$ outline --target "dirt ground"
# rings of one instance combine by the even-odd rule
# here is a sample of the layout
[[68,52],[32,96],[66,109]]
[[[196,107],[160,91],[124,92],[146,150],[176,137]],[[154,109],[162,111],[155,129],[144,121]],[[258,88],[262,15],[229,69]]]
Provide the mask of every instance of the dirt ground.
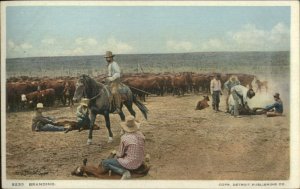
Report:
[[[136,106],[137,118],[142,121],[141,131],[146,135],[146,152],[151,155],[151,168],[148,175],[138,179],[155,180],[173,179],[218,180],[284,180],[289,178],[289,171],[290,159],[289,152],[290,136],[289,115],[287,111],[284,116],[268,118],[264,115],[246,116],[235,118],[223,112],[215,113],[210,107],[200,111],[194,110],[197,101],[202,99],[202,95],[189,94],[182,97],[173,96],[155,97],[149,97],[145,103],[150,112],[148,120],[144,119]],[[111,114],[112,130],[114,134],[114,143],[107,143],[108,135],[103,116],[98,115],[96,120],[102,129],[93,132],[93,145],[86,146],[88,131],[72,131],[68,133],[50,132],[31,132],[31,118],[33,112],[7,113],[6,136],[6,162],[8,179],[62,179],[66,180],[93,179],[73,176],[69,173],[77,166],[81,165],[84,158],[88,158],[88,163],[96,165],[114,149],[118,149],[120,138],[119,134],[120,130],[119,124],[120,120],[118,115]],[[61,107],[45,109],[44,115],[60,118],[75,118],[76,106],[72,107]],[[221,110],[225,111],[225,97],[221,96]],[[129,115],[128,111],[124,109],[125,114]]]

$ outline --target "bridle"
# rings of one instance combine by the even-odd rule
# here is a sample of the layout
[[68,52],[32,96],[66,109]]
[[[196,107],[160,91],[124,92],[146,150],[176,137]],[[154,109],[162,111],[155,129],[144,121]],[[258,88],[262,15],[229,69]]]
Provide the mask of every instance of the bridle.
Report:
[[87,83],[85,77],[81,77],[83,78],[79,80],[83,81],[82,80],[85,82],[81,82],[83,85],[83,95],[81,95],[85,98],[89,99],[90,101],[95,99],[101,95],[101,91],[100,89],[99,93],[91,98],[87,98],[87,94],[86,89]]

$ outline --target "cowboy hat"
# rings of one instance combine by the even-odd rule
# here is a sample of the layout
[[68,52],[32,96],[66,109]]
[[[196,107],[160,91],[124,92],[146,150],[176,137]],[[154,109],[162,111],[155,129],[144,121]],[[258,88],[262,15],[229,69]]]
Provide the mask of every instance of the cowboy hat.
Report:
[[88,106],[89,101],[90,100],[86,98],[82,98],[80,104],[80,105],[87,106]]
[[113,55],[111,51],[106,51],[106,53],[104,57],[104,58],[113,57],[116,55]]
[[230,81],[238,81],[238,79],[236,75],[231,75],[230,77]]
[[37,109],[42,108],[43,108],[43,104],[41,103],[37,103],[37,108],[36,106]]
[[129,132],[135,132],[139,129],[140,125],[140,123],[136,121],[134,116],[130,116],[128,117],[126,122],[122,122],[121,124],[121,128],[122,127],[124,131]]
[[278,93],[276,93],[272,96],[279,99],[280,98],[280,94]]

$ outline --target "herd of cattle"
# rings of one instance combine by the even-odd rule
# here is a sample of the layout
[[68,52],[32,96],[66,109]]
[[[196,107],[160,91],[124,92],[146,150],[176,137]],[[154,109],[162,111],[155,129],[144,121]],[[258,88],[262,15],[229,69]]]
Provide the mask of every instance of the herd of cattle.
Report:
[[[34,77],[23,76],[19,77],[12,77],[7,79],[6,88],[6,93],[7,111],[16,111],[24,109],[31,109],[35,107],[37,103],[42,102],[45,106],[64,105],[69,105],[73,104],[72,98],[74,94],[77,78],[68,76],[64,77],[51,78],[49,77]],[[176,95],[184,95],[185,93],[198,92],[209,93],[211,80],[216,73],[204,73],[182,72],[180,73],[158,73],[160,74],[146,73],[137,74],[127,73],[122,75],[122,82],[130,87],[134,94],[138,96],[143,100],[145,100],[145,96],[150,94],[163,96],[167,94]],[[251,84],[255,77],[254,75],[246,74],[236,74],[242,85],[251,87]],[[221,74],[221,80],[222,84],[233,74]],[[105,77],[104,75],[100,75],[93,79],[103,83],[104,83]]]

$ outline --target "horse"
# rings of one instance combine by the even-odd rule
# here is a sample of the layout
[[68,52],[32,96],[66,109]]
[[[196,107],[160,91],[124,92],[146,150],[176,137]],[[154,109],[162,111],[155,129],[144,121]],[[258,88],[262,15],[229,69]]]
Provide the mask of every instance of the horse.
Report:
[[[83,97],[89,99],[89,103],[88,107],[90,110],[90,126],[87,144],[92,144],[92,134],[93,130],[92,127],[94,124],[97,115],[100,114],[104,116],[109,135],[109,139],[108,142],[112,142],[113,134],[110,127],[110,118],[109,114],[116,110],[116,106],[112,102],[111,104],[112,95],[110,91],[108,86],[97,82],[93,79],[87,75],[81,75],[76,83],[76,87],[73,99],[75,101],[79,100]],[[125,121],[125,116],[122,110],[123,105],[125,105],[131,115],[135,117],[136,114],[132,106],[133,102],[137,106],[142,113],[146,120],[148,111],[146,106],[136,99],[129,87],[123,84],[120,84],[119,91],[121,98],[121,109],[119,115],[122,121]]]

